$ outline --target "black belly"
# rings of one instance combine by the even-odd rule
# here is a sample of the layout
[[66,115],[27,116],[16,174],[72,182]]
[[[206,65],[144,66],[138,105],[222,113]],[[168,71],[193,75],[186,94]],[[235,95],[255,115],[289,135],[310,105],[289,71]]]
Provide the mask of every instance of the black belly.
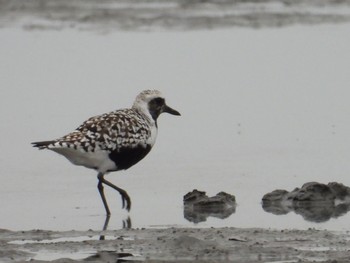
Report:
[[145,146],[147,147],[138,146],[134,148],[122,148],[118,150],[114,151],[109,154],[109,158],[116,164],[117,168],[117,170],[124,170],[129,168],[144,158],[150,151],[152,147],[149,145]]

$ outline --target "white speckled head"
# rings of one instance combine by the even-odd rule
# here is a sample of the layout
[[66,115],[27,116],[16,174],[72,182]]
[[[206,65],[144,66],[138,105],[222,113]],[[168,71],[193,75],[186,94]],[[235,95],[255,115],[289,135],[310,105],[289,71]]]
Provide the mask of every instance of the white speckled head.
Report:
[[138,94],[135,100],[132,108],[138,110],[149,117],[152,117],[149,111],[149,102],[156,98],[160,98],[164,99],[160,91],[156,90],[145,90]]
[[152,99],[157,98],[159,97],[164,99],[160,91],[156,90],[145,90],[138,94],[134,102],[133,107],[134,108],[138,108],[146,106],[146,110],[148,106],[148,104]]
[[152,120],[155,122],[161,113],[166,112],[173,115],[180,115],[180,113],[166,105],[165,100],[161,93],[157,90],[146,90],[144,91],[143,91],[137,96],[133,105],[133,109],[137,110],[146,116],[151,122]]

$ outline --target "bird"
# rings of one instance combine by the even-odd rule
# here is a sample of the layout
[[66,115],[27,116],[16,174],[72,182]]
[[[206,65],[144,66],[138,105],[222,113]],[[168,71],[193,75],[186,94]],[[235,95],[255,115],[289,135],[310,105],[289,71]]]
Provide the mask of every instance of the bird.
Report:
[[160,114],[165,113],[180,116],[180,113],[166,104],[165,99],[161,92],[157,90],[145,90],[138,94],[131,108],[125,108],[89,118],[72,132],[57,139],[45,141],[32,142],[32,146],[41,149],[48,149],[62,155],[75,165],[82,166],[87,168],[96,170],[98,182],[97,187],[105,209],[107,217],[111,215],[111,213],[104,192],[104,185],[109,186],[120,193],[122,201],[122,207],[130,211],[131,207],[131,200],[127,192],[104,178],[107,173],[128,169],[144,158],[150,151],[154,145],[156,140],[158,129],[158,125],[157,121]]

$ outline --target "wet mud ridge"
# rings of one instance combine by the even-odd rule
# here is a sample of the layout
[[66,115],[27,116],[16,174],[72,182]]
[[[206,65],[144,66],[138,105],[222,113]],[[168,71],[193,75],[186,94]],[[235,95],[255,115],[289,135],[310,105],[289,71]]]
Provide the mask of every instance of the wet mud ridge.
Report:
[[[171,228],[167,229],[128,229],[101,232],[89,231],[84,232],[72,231],[65,232],[37,231],[14,232],[5,230],[0,230],[0,262],[22,262],[26,261],[35,262],[125,262],[140,262],[184,262],[188,261],[195,262],[272,262],[277,261],[300,262],[325,261],[334,260],[331,262],[347,262],[350,258],[350,235],[346,233],[312,230],[284,230],[280,231],[264,229],[215,228],[203,229]],[[101,234],[106,239],[100,240]]]
[[73,28],[85,30],[111,31],[120,30],[156,30],[160,29],[173,30],[185,30],[208,29],[235,27],[259,28],[264,27],[278,27],[296,24],[310,24],[346,22],[350,21],[350,1],[336,1],[328,0],[318,1],[283,0],[285,1],[257,0],[246,1],[228,0],[215,1],[211,0],[204,1],[196,0],[140,0],[136,1],[122,0],[62,0],[58,1],[54,0],[2,0],[0,4],[0,27],[19,26],[29,30],[60,30],[66,28]]

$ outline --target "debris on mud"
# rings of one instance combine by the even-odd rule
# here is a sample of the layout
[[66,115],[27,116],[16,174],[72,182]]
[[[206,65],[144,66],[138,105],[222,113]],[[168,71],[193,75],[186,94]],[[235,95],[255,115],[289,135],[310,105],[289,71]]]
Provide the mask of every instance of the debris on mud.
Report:
[[92,263],[125,262],[142,262],[146,263],[163,262],[242,262],[258,263],[263,262],[348,262],[349,256],[350,237],[348,232],[335,232],[311,229],[307,230],[278,230],[255,228],[177,228],[155,229],[131,229],[107,230],[102,233],[110,238],[103,241],[99,240],[100,231],[67,231],[63,232],[41,231],[0,231],[0,262],[12,262],[17,263],[22,262],[41,263],[48,262],[63,263],[87,262]]
[[310,182],[305,184],[300,188],[296,188],[290,192],[278,189],[264,195],[262,199],[262,206],[265,211],[271,213],[278,215],[286,214],[293,210],[296,214],[300,214],[306,220],[314,222],[325,222],[332,218],[336,218],[345,214],[350,210],[350,188],[340,183],[333,182],[325,184],[314,182]]
[[212,197],[207,197],[206,192],[195,190],[186,194],[183,199],[184,205],[184,216],[188,221],[196,223],[206,221],[209,216],[218,218],[223,219],[228,217],[235,212],[236,206],[236,201],[235,196],[222,192],[218,193],[217,195]]

